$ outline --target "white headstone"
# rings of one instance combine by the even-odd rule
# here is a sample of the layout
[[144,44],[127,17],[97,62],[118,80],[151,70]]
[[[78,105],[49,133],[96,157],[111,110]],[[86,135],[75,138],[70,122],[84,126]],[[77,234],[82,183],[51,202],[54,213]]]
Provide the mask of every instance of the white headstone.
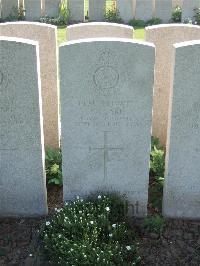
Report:
[[182,7],[182,21],[193,19],[192,20],[194,19],[194,8],[199,8],[200,6],[200,0],[183,0]]
[[155,0],[155,17],[159,18],[163,21],[161,22],[169,22],[170,18],[171,20],[172,12],[172,1],[170,0]]
[[41,96],[40,74],[39,63],[39,46],[37,42],[33,42],[29,40],[5,37],[0,37],[0,56],[1,60],[0,69],[0,158],[0,216],[38,216],[47,214],[46,187],[44,160],[44,151]]
[[73,21],[84,21],[84,0],[68,0],[68,6],[70,13],[70,19]]
[[[199,88],[200,80],[200,41],[190,41],[192,42],[179,43],[174,45],[175,52],[174,69],[174,74],[171,81],[171,92],[169,114],[168,139],[166,162],[166,170],[164,192],[163,214],[168,217],[177,218],[200,219],[200,162],[200,92]],[[192,62],[189,67],[188,66],[188,62]]]
[[46,15],[50,17],[58,17],[59,15],[59,6],[61,2],[61,0],[45,0],[45,15]]
[[129,38],[133,39],[133,27],[122,24],[113,23],[101,22],[91,22],[89,23],[82,23],[71,25],[67,27],[67,40],[69,41],[88,38],[111,37],[120,38]]
[[18,0],[1,0],[0,3],[0,12],[1,10],[0,14],[1,13],[0,17],[5,18],[6,18],[12,13],[13,13],[14,10],[13,9],[17,10],[18,8]]
[[117,9],[119,10],[120,14],[120,16],[125,23],[129,22],[132,18],[133,20],[134,15],[133,6],[133,0],[117,0]]
[[106,0],[89,0],[89,20],[92,21],[104,21],[104,16],[106,4]]
[[70,42],[60,47],[60,65],[61,99],[62,141],[64,191],[64,200],[72,199],[77,195],[83,196],[96,191],[113,191],[126,194],[132,207],[132,215],[139,216],[145,216],[147,212],[148,184],[149,176],[149,157],[151,137],[152,98],[153,88],[154,56],[154,45],[143,42],[134,42],[129,39],[99,38],[75,42]]
[[44,133],[45,147],[59,148],[59,119],[58,88],[58,83],[57,44],[57,27],[52,25],[42,23],[32,22],[24,22],[4,23],[0,24],[0,36],[7,36],[11,37],[24,38],[32,40],[39,42],[40,56],[41,81],[42,93],[43,116],[44,126]]
[[151,19],[154,15],[154,0],[136,0],[136,8],[135,15],[136,19],[147,20]]
[[25,10],[25,12],[26,20],[33,21],[38,21],[42,14],[41,11],[41,0],[24,0]]

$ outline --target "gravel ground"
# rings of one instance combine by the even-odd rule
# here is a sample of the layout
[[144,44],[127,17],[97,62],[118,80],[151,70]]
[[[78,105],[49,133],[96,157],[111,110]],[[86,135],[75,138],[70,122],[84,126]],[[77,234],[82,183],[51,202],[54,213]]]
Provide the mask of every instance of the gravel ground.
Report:
[[[134,223],[139,235],[139,251],[142,258],[142,265],[168,265],[172,266],[178,265],[182,266],[185,265],[192,266],[190,265],[200,266],[200,221],[196,221],[168,220],[166,228],[161,236],[143,231],[140,226],[141,221],[137,220]],[[34,265],[39,266],[51,265],[47,262],[45,262],[41,254],[40,250],[41,243],[39,237],[39,230],[46,218],[42,218],[38,219],[0,219],[0,266],[14,265],[19,266],[23,265],[30,266]],[[54,208],[62,206],[62,194],[61,189],[55,188],[49,188],[49,217],[54,213]]]

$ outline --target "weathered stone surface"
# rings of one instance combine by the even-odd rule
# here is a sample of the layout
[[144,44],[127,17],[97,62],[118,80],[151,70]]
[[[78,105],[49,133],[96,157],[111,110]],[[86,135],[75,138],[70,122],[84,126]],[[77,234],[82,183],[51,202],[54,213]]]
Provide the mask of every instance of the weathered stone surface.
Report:
[[13,8],[18,8],[18,0],[1,0],[0,3],[0,17],[5,18],[9,16],[13,11]]
[[64,190],[64,200],[72,199],[77,195],[84,196],[91,192],[100,191],[116,191],[126,194],[131,204],[131,215],[140,216],[145,216],[147,211],[149,159],[151,132],[152,100],[154,63],[154,45],[143,42],[135,42],[128,39],[105,38],[83,40],[79,42],[70,42],[60,47],[60,65],[61,99],[62,139]]
[[[200,219],[200,184],[199,180],[200,164],[199,165],[200,157],[200,93],[199,89],[200,79],[200,41],[190,41],[192,42],[179,43],[174,45],[175,58],[173,67],[174,71],[171,80],[171,92],[169,114],[168,137],[165,181],[164,192],[163,214],[168,217],[179,218]],[[188,66],[189,62],[193,62]]]
[[98,22],[93,22],[89,23],[81,23],[73,25],[67,27],[67,40],[69,41],[88,38],[106,37],[127,38],[133,38],[133,27],[132,27],[126,25],[114,23]]
[[104,20],[104,11],[106,4],[106,0],[89,0],[89,20],[92,21],[99,21],[99,22]]
[[54,26],[40,23],[26,22],[18,22],[14,23],[2,23],[0,26],[0,35],[14,37],[30,39],[39,42],[40,56],[41,73],[42,95],[43,112],[44,126],[44,130],[45,146],[48,147],[49,146],[54,148],[59,147],[59,137],[58,114],[58,89],[57,66],[57,28]]
[[200,6],[200,0],[183,0],[182,7],[182,21],[184,21],[190,19],[194,19],[194,8],[199,8]]
[[169,22],[170,18],[171,20],[172,10],[172,1],[170,0],[155,0],[155,17],[162,19],[162,22]]
[[27,40],[14,38],[0,37],[0,56],[1,60],[0,71],[0,160],[0,216],[35,216],[47,214],[46,189],[44,162],[44,149],[42,123],[41,108],[41,89],[39,63],[39,48],[38,43]]
[[54,17],[58,17],[59,13],[59,6],[61,2],[61,0],[45,0],[45,13],[47,16]]
[[154,13],[154,0],[137,0],[136,3],[136,9],[135,13],[136,19],[147,20],[152,18]]
[[134,8],[133,4],[133,0],[118,0],[116,1],[117,5],[117,9],[118,9],[120,13],[120,17],[124,20],[123,21],[127,23],[129,20],[133,19],[134,16],[134,12],[133,8]]
[[191,25],[179,24],[162,24],[164,25],[152,26],[146,28],[146,40],[155,44],[156,48],[156,59],[154,85],[153,115],[153,135],[159,138],[161,142],[164,146],[166,145],[167,131],[168,118],[169,98],[170,79],[170,75],[172,70],[173,54],[173,44],[179,42],[191,40],[198,39],[200,38],[200,27]]
[[68,0],[68,7],[70,11],[70,19],[73,21],[84,21],[84,0]]
[[41,5],[41,0],[24,0],[25,10],[26,20],[32,21],[36,21],[40,18],[42,14]]
[[184,0],[172,0],[172,7],[174,7],[178,6],[182,7],[183,1]]

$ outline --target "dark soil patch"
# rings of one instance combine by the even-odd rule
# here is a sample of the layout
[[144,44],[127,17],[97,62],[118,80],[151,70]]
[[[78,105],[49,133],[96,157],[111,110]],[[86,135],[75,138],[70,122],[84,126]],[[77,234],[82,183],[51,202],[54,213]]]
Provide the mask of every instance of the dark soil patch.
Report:
[[[133,222],[135,227],[136,227],[139,235],[140,248],[139,248],[142,259],[142,265],[156,265],[161,266],[168,265],[172,266],[179,265],[181,266],[186,265],[192,265],[196,266],[200,265],[200,222],[176,220],[167,220],[167,226],[161,237],[159,235],[147,233],[140,229],[141,220],[137,220]],[[39,230],[46,219],[48,219],[54,213],[54,209],[62,206],[62,189],[57,187],[49,187],[48,190],[49,198],[48,196],[49,213],[48,217],[38,219],[34,218],[28,219],[0,219],[0,266],[14,265],[18,266],[27,265],[25,266],[40,265],[40,266],[51,265],[46,261],[45,263],[44,258],[41,254],[41,244],[39,236]]]

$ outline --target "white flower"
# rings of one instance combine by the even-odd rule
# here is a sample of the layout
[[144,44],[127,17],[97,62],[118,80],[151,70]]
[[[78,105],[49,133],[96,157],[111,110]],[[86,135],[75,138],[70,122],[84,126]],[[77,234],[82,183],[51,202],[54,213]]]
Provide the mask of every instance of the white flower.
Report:
[[34,254],[29,254],[30,257],[34,256],[32,255]]
[[68,204],[68,202],[66,202],[65,205],[66,207]]
[[111,233],[110,232],[109,237],[112,237],[114,235]]
[[77,197],[76,197],[78,201],[80,198],[78,195]]
[[111,210],[109,209],[111,208],[107,207],[104,209],[108,212]]
[[79,211],[80,214],[82,214],[82,211]]
[[116,226],[116,224],[113,224],[112,227],[115,228]]
[[47,221],[46,224],[46,226],[50,225],[50,222]]
[[61,210],[62,209],[57,209],[58,214]]
[[101,195],[100,196],[99,194],[98,199],[101,199]]
[[127,250],[131,250],[131,247],[130,246],[126,246],[126,247]]
[[94,224],[94,222],[92,221],[89,222],[92,224]]

